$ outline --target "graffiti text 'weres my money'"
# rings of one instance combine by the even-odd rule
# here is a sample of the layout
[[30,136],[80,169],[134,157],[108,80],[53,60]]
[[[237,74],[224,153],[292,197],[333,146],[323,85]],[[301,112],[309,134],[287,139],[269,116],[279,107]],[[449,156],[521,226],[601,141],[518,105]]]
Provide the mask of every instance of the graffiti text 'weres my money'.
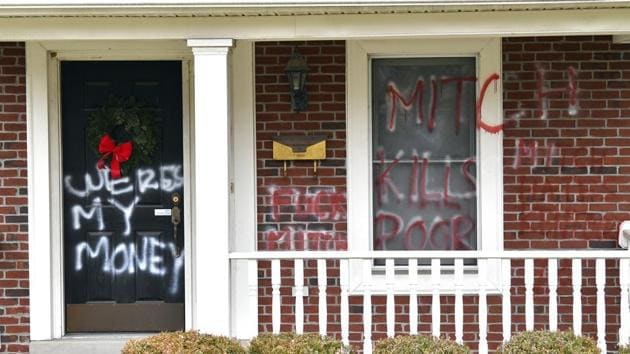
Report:
[[[76,244],[74,255],[74,271],[79,272],[84,271],[87,263],[96,264],[101,273],[117,275],[141,273],[160,278],[169,277],[169,292],[175,294],[180,291],[180,280],[184,259],[176,255],[176,247],[174,243],[161,241],[159,235],[139,235],[137,239],[132,236],[132,218],[137,206],[145,195],[151,191],[173,192],[183,187],[182,165],[167,165],[156,168],[140,168],[136,170],[135,177],[137,191],[134,195],[134,183],[129,176],[111,180],[109,170],[96,168],[96,174],[85,173],[82,185],[69,175],[64,177],[64,185],[68,195],[81,199],[90,198],[91,202],[86,207],[84,203],[78,203],[69,207],[73,230],[78,231],[84,228],[83,223],[89,221],[99,231],[86,233],[86,239]],[[120,230],[124,241],[113,241],[117,238],[108,231],[108,224],[121,225],[120,220],[105,219],[103,200],[109,203],[108,207],[113,207],[124,223],[124,228]]]

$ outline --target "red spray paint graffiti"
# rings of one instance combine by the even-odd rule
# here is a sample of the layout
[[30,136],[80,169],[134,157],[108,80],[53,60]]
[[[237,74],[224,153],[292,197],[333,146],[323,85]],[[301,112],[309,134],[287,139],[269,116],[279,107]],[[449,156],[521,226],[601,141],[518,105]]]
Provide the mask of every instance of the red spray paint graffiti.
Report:
[[[471,239],[474,228],[474,220],[460,211],[456,215],[452,212],[462,209],[461,200],[473,198],[475,194],[475,179],[474,174],[471,170],[474,164],[474,158],[469,158],[464,161],[459,169],[453,169],[449,161],[442,162],[441,172],[432,167],[431,190],[429,188],[430,181],[429,166],[431,164],[428,151],[420,157],[418,153],[414,148],[411,158],[410,166],[405,168],[400,162],[404,154],[401,150],[397,156],[397,163],[387,165],[381,157],[380,169],[390,173],[396,169],[403,169],[397,172],[398,183],[408,184],[408,208],[400,214],[396,210],[400,209],[399,200],[392,204],[385,198],[377,199],[379,207],[374,218],[374,243],[375,249],[387,249],[392,242],[409,250],[438,249],[472,249]],[[452,192],[451,185],[455,174],[462,174],[455,177],[468,187],[459,187],[459,193]],[[443,216],[436,216],[432,222],[422,218],[426,211]],[[401,171],[409,171],[409,182],[399,180]],[[402,186],[396,186],[393,180],[390,180],[392,191],[398,192]],[[382,180],[376,178],[375,187],[385,184]],[[384,172],[376,172],[376,176],[383,176]],[[462,188],[467,188],[469,192],[462,192]],[[440,174],[441,178],[436,178],[436,173]],[[438,190],[436,183],[441,183]]]
[[[523,165],[523,160],[529,161],[529,166],[538,166],[542,165],[549,168],[552,165],[554,157],[556,157],[558,149],[553,142],[549,143],[549,146],[543,149],[543,154],[539,154],[541,149],[537,141],[527,142],[523,140],[517,139],[516,143],[515,158],[514,156],[513,168],[517,168]],[[540,159],[542,159],[542,164],[538,164]]]
[[[389,201],[389,190],[393,193],[399,203],[404,197],[404,196],[393,182],[389,174],[398,163],[405,153],[401,149],[398,153],[393,161],[386,167],[383,170],[376,178],[377,195],[379,204],[386,203]],[[385,156],[384,151],[380,150],[377,154],[381,162],[381,166],[385,166]]]
[[[284,208],[290,208],[289,212],[295,219],[311,221],[330,221],[332,226],[337,221],[346,220],[346,194],[332,190],[320,190],[310,193],[294,188],[271,188],[271,221],[282,222],[282,216],[286,214]],[[263,232],[263,247],[267,250],[347,250],[347,242],[345,233],[327,229],[310,230],[311,225],[306,227],[299,225],[287,225],[283,226],[273,226]],[[314,228],[326,228],[319,225]]]
[[375,218],[375,249],[380,250],[386,249],[386,243],[393,240],[402,235],[404,248],[408,250],[446,249],[457,250],[470,250],[472,247],[469,242],[468,234],[474,230],[474,222],[468,215],[456,215],[448,219],[437,218],[432,222],[428,231],[426,222],[419,216],[413,218],[405,225],[403,219],[395,213],[380,211]]
[[391,104],[390,118],[388,124],[388,130],[391,132],[395,131],[396,125],[397,106],[396,102],[400,102],[405,110],[410,110],[413,106],[415,101],[417,108],[417,115],[416,122],[419,126],[423,121],[423,111],[422,106],[423,104],[424,80],[420,78],[416,83],[414,90],[409,99],[405,99],[397,89],[394,84],[388,84],[388,92],[390,96]]
[[294,214],[298,216],[314,216],[318,221],[327,220],[340,220],[346,218],[346,194],[327,190],[321,190],[311,194],[303,193],[296,189],[292,188],[271,188],[271,193],[272,221],[279,221],[282,206],[295,206]]
[[[407,220],[391,211],[379,210],[374,217],[375,245],[376,249],[385,249],[388,242],[401,237],[405,249],[472,249],[468,236],[475,228],[473,218],[460,212],[460,199],[474,197],[474,192],[457,195],[451,192],[450,185],[454,173],[460,173],[459,179],[475,190],[476,180],[473,170],[475,158],[468,158],[455,171],[447,160],[443,165],[440,190],[429,190],[429,153],[420,156],[417,151],[412,150],[408,191],[402,192],[403,188],[394,182],[392,172],[399,169],[405,151],[400,150],[392,161],[385,161],[385,152],[381,150],[377,154],[381,170],[374,176],[377,205],[390,204],[390,194],[397,205],[407,197],[409,207],[415,205],[419,208],[442,208],[460,213],[441,218],[437,217],[429,223],[418,215]],[[425,123],[425,88],[429,91],[427,131],[432,133],[438,124],[436,115],[440,104],[454,104],[454,120],[455,134],[459,134],[462,121],[462,101],[464,84],[478,81],[474,76],[432,78],[428,82],[422,78],[418,79],[410,93],[405,94],[398,90],[395,83],[388,83],[387,92],[390,101],[387,129],[390,133],[395,133],[399,107],[409,112],[415,108],[415,119],[417,126]],[[314,221],[331,220],[341,220],[346,218],[346,194],[333,191],[320,191],[309,193],[290,188],[271,190],[272,220],[279,221],[283,208],[293,208],[294,215]],[[345,236],[331,230],[306,230],[300,226],[280,226],[264,231],[267,249],[300,249],[308,250],[339,249],[339,245],[346,246]],[[547,118],[548,99],[568,95],[568,109],[570,116],[577,113],[577,71],[571,66],[567,70],[568,82],[564,88],[547,88],[544,70],[538,69],[536,76],[536,99],[538,103],[538,117]],[[552,142],[542,148],[537,141],[518,140],[512,167],[517,168],[526,164],[530,166],[551,166],[560,151]],[[514,114],[499,124],[493,124],[483,117],[484,103],[493,84],[496,92],[500,78],[499,74],[493,73],[480,82],[479,93],[475,103],[475,120],[477,128],[492,134],[498,133],[525,115],[523,111]],[[455,100],[447,103],[440,100],[439,91],[443,86],[455,84]]]
[[503,130],[504,124],[500,124],[494,125],[486,123],[483,119],[482,114],[482,109],[485,96],[489,86],[495,81],[495,92],[496,90],[496,82],[501,77],[496,73],[489,76],[484,82],[481,89],[476,105],[476,117],[477,129],[482,129],[490,133],[495,134],[500,132]]
[[[396,128],[397,107],[399,102],[406,111],[412,110],[415,102],[416,108],[416,122],[419,126],[423,123],[424,113],[423,103],[425,83],[423,78],[417,80],[413,91],[407,98],[396,88],[395,84],[390,83],[387,90],[390,98],[390,114],[388,122],[388,130],[392,133]],[[461,122],[461,106],[463,87],[464,82],[475,82],[477,78],[465,76],[466,77],[444,77],[439,80],[440,85],[446,85],[454,82],[456,86],[455,111],[454,119],[455,119],[456,134],[458,134]],[[429,119],[427,128],[429,132],[433,131],[436,125],[436,112],[438,108],[438,80],[432,78],[430,82],[430,96]]]
[[[544,70],[538,68],[537,76],[536,98],[538,102],[538,117],[547,119],[548,98],[561,96],[565,93],[568,97],[568,115],[577,115],[577,70],[571,66],[567,70],[568,82],[565,88],[551,89],[546,87]],[[411,94],[405,97],[396,87],[393,83],[388,84],[388,90],[390,101],[390,114],[388,118],[388,130],[393,133],[396,129],[397,107],[399,103],[407,111],[411,110],[415,103],[416,109],[416,121],[419,126],[423,123],[424,111],[423,103],[425,84],[425,80],[421,78],[417,81]],[[505,126],[514,124],[513,120],[519,118],[522,114],[517,114],[500,124],[491,124],[484,120],[482,113],[485,98],[490,85],[494,83],[494,90],[497,91],[497,84],[500,79],[500,74],[494,73],[483,80],[475,108],[475,112],[477,128],[493,134],[501,132]],[[445,77],[440,79],[439,84],[444,85],[455,83],[456,87],[455,101],[447,103],[455,105],[455,133],[459,133],[461,118],[461,107],[463,86],[465,82],[476,82],[476,77]],[[430,88],[431,99],[430,99],[428,131],[432,132],[436,125],[436,111],[439,105],[438,94],[438,81],[432,78]]]
[[462,165],[461,168],[461,172],[467,182],[470,186],[475,187],[476,185],[476,179],[475,177],[470,170],[470,167],[474,165],[476,161],[475,158],[471,157],[467,159],[466,159]]
[[337,250],[347,250],[347,242],[344,234],[338,233],[331,231],[318,231],[304,230],[300,228],[295,228],[291,226],[287,226],[279,230],[275,229],[271,229],[264,232],[265,246],[265,250],[289,250],[302,251],[309,250],[314,251]]

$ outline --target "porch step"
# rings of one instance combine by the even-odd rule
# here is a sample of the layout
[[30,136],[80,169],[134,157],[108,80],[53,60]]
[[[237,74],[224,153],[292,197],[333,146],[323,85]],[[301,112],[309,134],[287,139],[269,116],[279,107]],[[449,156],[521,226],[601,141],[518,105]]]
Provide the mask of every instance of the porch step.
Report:
[[125,343],[131,339],[136,339],[145,337],[152,334],[96,334],[92,335],[72,335],[66,336],[61,339],[42,341],[30,341],[30,353],[37,354],[56,354],[60,353],[69,354],[82,354],[86,353],[95,354],[119,354]]

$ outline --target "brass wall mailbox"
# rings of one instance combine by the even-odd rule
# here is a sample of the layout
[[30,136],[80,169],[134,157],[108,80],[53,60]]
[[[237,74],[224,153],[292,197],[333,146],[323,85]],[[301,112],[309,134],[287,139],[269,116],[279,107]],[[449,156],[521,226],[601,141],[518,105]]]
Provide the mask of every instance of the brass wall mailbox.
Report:
[[327,136],[323,135],[286,135],[273,138],[273,160],[284,160],[284,167],[283,172],[286,177],[287,161],[298,160],[313,160],[314,174],[317,175],[317,168],[319,161],[326,159],[326,142]]

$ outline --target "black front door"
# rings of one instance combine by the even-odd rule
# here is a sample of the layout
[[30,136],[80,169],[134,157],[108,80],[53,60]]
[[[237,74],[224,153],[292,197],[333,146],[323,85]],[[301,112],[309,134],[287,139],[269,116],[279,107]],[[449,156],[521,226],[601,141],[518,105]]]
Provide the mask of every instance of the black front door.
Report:
[[[175,330],[184,328],[184,237],[182,197],[184,188],[182,157],[182,97],[181,62],[151,61],[142,62],[112,61],[89,62],[70,61],[61,63],[61,72],[64,228],[64,277],[67,332],[150,331]],[[97,167],[101,155],[92,146],[101,142],[89,138],[89,117],[112,100],[126,101],[132,98],[144,104],[153,122],[145,128],[154,129],[157,145],[151,153],[151,163],[137,163],[135,168],[129,169],[122,163],[122,176],[114,176],[110,169],[111,161]],[[180,195],[179,206],[182,220],[175,230],[172,218],[173,196]],[[132,155],[144,143],[124,129],[122,136],[132,142]],[[103,135],[117,133],[104,131]]]

